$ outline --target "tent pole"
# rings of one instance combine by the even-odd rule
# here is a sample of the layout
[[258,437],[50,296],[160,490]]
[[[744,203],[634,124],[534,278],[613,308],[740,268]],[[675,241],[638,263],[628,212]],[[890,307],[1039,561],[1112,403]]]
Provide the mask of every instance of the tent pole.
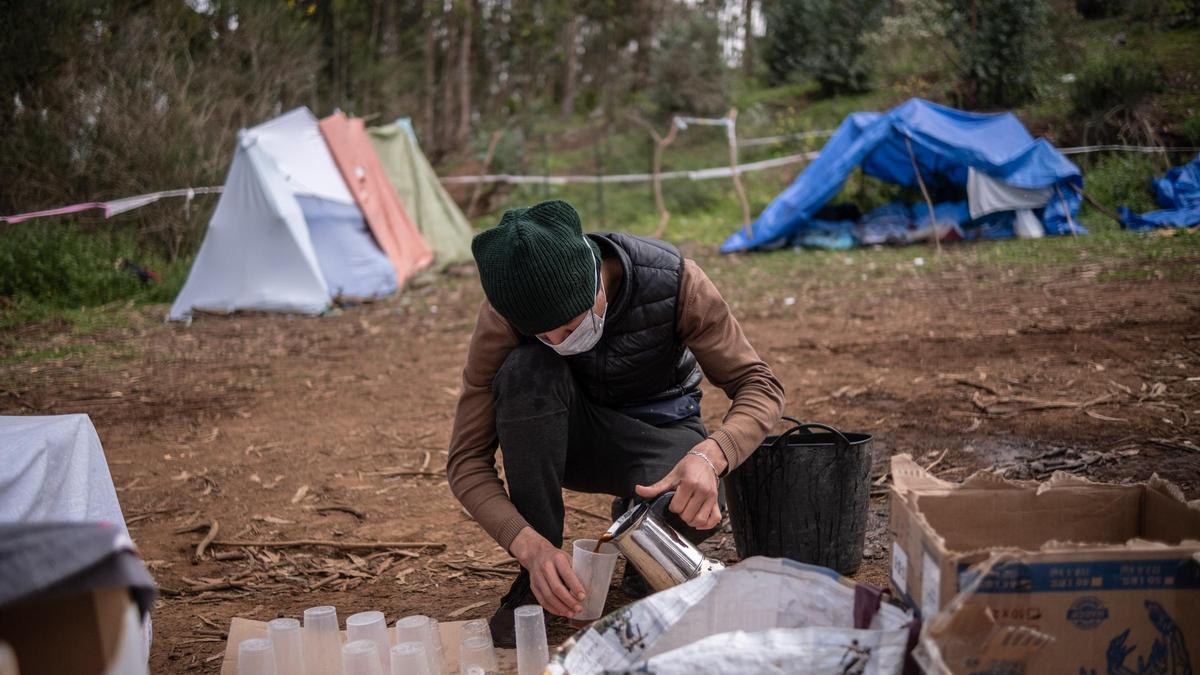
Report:
[[931,234],[935,244],[936,253],[940,256],[941,252],[940,237],[936,228],[936,221],[934,211],[934,206],[918,167],[909,137],[905,134],[905,141],[912,166],[920,188],[928,207],[931,230]]
[[1074,223],[1069,210],[1069,205],[1066,203],[1064,198],[1058,185],[1056,183],[1055,188],[1056,194],[1057,194],[1064,209],[1064,213],[1072,232],[1073,237],[1078,237],[1077,229]]
[[1101,204],[1088,193],[1084,191],[1081,187],[1077,186],[1073,183],[1068,182],[1068,185],[1083,197],[1086,201],[1103,214],[1113,220],[1119,225],[1124,226],[1119,215],[1109,209]]

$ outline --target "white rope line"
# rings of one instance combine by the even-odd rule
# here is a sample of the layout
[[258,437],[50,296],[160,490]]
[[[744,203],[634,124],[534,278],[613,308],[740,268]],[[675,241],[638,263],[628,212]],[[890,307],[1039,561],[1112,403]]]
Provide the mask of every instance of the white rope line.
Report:
[[[575,175],[528,175],[498,174],[439,177],[440,182],[451,185],[458,184],[497,183],[555,185],[580,184],[612,184],[649,182],[654,179],[651,173]],[[190,201],[196,195],[223,193],[223,185],[167,190],[109,200],[102,202],[106,218],[139,208],[165,198],[185,197]],[[1165,153],[1200,152],[1200,147],[1112,145],[1094,145],[1058,149],[1064,155],[1072,155],[1111,151],[1147,153]],[[741,164],[737,168],[738,174],[767,170],[812,160],[819,156],[819,150]],[[664,180],[685,179],[696,181],[729,178],[733,173],[729,165],[695,170],[680,170],[664,172],[659,176]],[[763,145],[793,138],[814,137],[833,133],[824,130],[738,141],[742,145]],[[701,118],[676,118],[691,123],[725,126],[729,119],[709,120]],[[56,214],[35,215],[21,214],[33,218]],[[0,217],[2,221],[20,216]]]

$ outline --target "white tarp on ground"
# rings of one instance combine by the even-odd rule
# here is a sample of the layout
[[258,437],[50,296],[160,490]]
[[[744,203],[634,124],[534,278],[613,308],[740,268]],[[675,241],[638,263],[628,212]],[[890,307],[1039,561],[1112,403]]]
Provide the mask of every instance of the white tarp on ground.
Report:
[[688,675],[699,673],[853,673],[859,675],[897,675],[903,670],[911,617],[899,608],[883,603],[867,629],[854,629],[855,591],[830,570],[781,559],[755,557],[647,598],[600,619],[552,658],[551,672],[587,675],[609,671]]
[[0,416],[0,522],[106,521],[129,537],[101,444],[89,417],[83,413],[57,416]]
[[1050,188],[1030,189],[1011,186],[971,167],[968,170],[967,192],[970,217],[974,219],[992,213],[1011,210],[1016,212],[1014,231],[1019,238],[1039,238],[1045,235],[1044,227],[1032,210],[1046,206],[1054,191]]

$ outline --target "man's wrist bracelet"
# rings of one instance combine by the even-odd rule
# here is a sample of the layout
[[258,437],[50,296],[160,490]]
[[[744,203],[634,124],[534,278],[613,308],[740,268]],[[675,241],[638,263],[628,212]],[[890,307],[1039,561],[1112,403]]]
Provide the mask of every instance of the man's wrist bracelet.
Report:
[[687,451],[687,455],[692,455],[696,456],[700,458],[709,465],[715,475],[719,480],[720,476],[720,472],[716,469],[715,465],[707,456],[700,452],[693,450]]

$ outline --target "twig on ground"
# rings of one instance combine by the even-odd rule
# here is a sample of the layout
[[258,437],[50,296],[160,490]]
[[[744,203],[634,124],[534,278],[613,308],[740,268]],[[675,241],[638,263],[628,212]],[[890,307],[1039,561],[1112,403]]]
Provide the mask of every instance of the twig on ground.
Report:
[[484,600],[462,607],[451,612],[446,616],[449,618],[456,618],[470,611],[484,606],[489,604],[490,600]]
[[377,542],[367,541],[344,541],[304,539],[300,540],[266,541],[260,540],[213,540],[210,545],[219,546],[278,548],[326,547],[342,550],[369,549],[381,549],[394,548],[398,549],[417,548],[430,548],[445,549],[448,545],[444,543],[425,541],[412,541],[408,542],[386,541]]
[[612,519],[610,518],[586,509],[568,504],[564,506],[568,510],[597,519],[602,521],[611,523]]
[[347,505],[332,505],[313,508],[312,510],[321,515],[324,515],[330,512],[341,512],[349,514],[355,517],[359,520],[366,520],[366,514],[359,510]]
[[219,530],[219,520],[213,519],[207,533],[197,546],[192,560],[192,564],[197,564],[202,559],[205,552],[208,547],[214,540]]

